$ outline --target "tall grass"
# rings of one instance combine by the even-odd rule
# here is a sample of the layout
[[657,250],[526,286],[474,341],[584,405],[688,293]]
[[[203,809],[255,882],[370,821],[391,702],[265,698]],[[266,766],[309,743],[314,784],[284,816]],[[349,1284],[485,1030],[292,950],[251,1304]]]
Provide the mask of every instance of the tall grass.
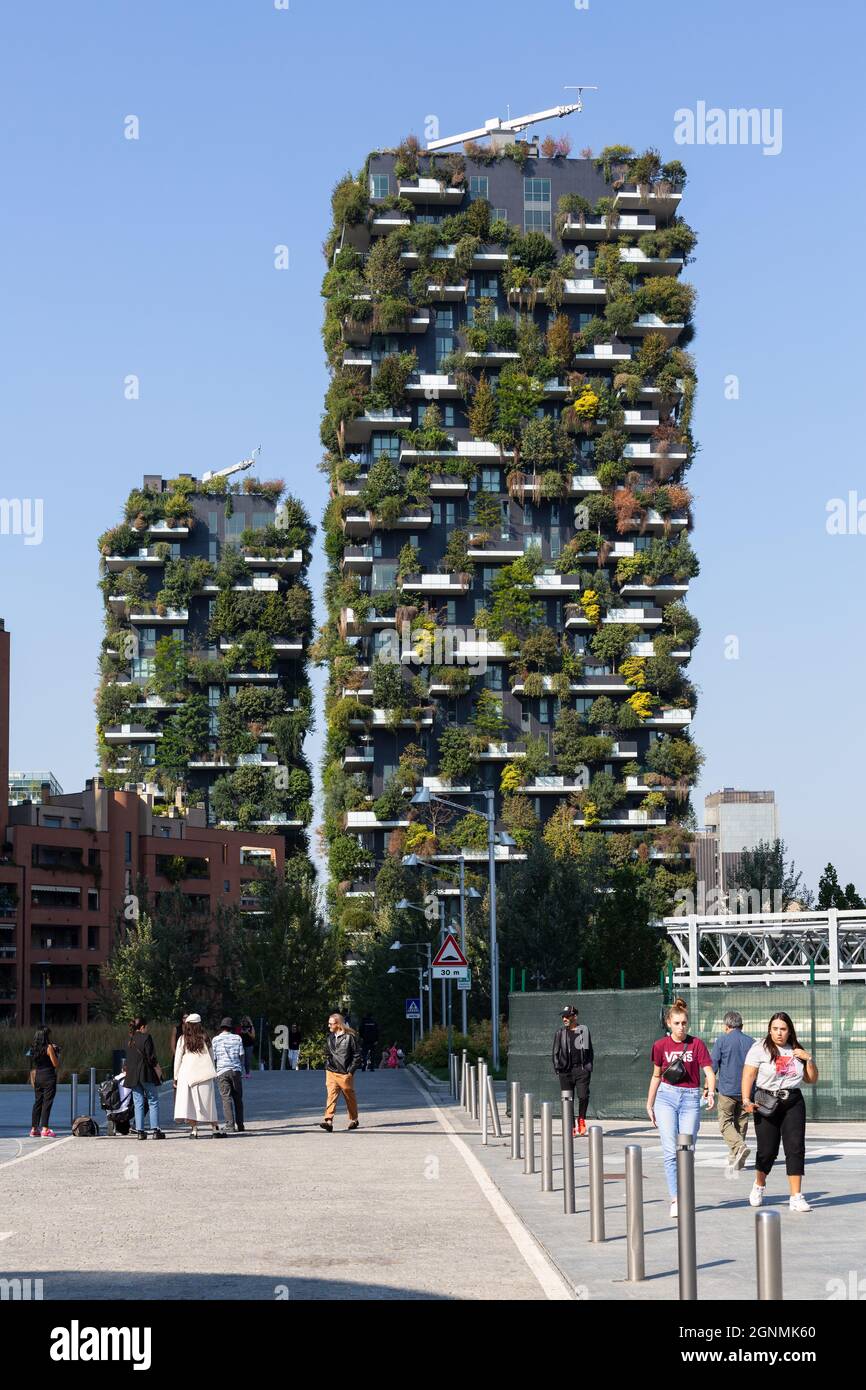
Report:
[[[113,1049],[126,1049],[128,1028],[123,1025],[94,1023],[85,1025],[51,1026],[52,1041],[61,1047],[58,1081],[65,1082],[73,1072],[87,1074],[91,1066],[96,1066],[98,1081],[111,1070]],[[29,1080],[30,1061],[24,1054],[33,1042],[35,1028],[0,1028],[0,1084],[25,1083]],[[153,1037],[158,1059],[167,1075],[170,1071],[172,1059],[169,1050],[172,1023],[154,1023],[147,1026]]]

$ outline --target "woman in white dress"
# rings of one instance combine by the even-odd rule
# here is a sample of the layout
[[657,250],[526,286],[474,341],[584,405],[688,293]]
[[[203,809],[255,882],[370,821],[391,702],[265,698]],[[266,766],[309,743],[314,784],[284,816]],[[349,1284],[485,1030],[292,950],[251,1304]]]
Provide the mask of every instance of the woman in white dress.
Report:
[[210,1040],[205,1033],[199,1013],[190,1013],[184,1020],[182,1035],[178,1039],[174,1057],[175,1121],[190,1124],[189,1138],[198,1138],[198,1124],[211,1125],[214,1137],[225,1137],[225,1132],[219,1128],[214,1092],[215,1069],[210,1048]]

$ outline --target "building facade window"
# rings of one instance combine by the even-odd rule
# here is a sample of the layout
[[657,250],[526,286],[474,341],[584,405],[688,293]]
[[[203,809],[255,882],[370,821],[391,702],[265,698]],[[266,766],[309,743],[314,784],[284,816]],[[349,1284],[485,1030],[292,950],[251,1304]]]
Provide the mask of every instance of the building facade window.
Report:
[[471,199],[481,198],[488,199],[489,180],[487,176],[472,175],[469,181],[469,193]]
[[375,199],[385,198],[389,195],[390,189],[390,176],[386,174],[371,175],[370,182],[370,196]]
[[551,182],[549,178],[527,177],[524,181],[524,231],[539,231],[551,235]]

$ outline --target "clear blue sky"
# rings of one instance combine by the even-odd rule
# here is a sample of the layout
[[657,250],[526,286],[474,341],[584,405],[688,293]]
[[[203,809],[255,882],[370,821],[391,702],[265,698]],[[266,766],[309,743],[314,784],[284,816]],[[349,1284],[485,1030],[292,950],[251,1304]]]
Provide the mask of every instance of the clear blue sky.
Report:
[[[569,0],[490,6],[445,0],[423,11],[387,0],[368,5],[293,0],[287,12],[268,0],[94,0],[82,7],[55,3],[6,8],[0,50],[3,170],[0,206],[0,421],[0,496],[44,499],[44,543],[0,535],[0,612],[14,636],[12,765],[51,768],[69,790],[95,770],[93,699],[101,624],[95,541],[144,472],[222,468],[262,444],[261,474],[286,477],[317,519],[325,498],[317,431],[325,376],[320,340],[322,247],[335,178],[436,115],[443,134],[568,100],[565,83],[597,83],[583,114],[551,127],[570,134],[574,151],[620,141],[681,157],[691,176],[683,210],[702,238],[691,275],[699,290],[695,349],[701,385],[695,426],[702,447],[689,480],[697,495],[695,543],[704,569],[689,598],[704,628],[691,673],[703,692],[695,732],[708,757],[695,805],[721,785],[776,789],[784,838],[813,887],[827,858],[866,891],[862,814],[865,536],[826,534],[826,501],[866,487],[861,447],[863,288],[862,60],[865,24],[856,5],[823,5],[592,0],[582,11]],[[697,105],[783,109],[783,149],[773,158],[752,146],[675,146],[674,111]],[[290,246],[290,270],[273,269],[273,247]],[[123,381],[139,375],[140,400],[124,400]],[[140,118],[140,140],[123,139],[126,116]],[[740,400],[725,400],[726,375],[739,377]],[[739,660],[724,659],[727,636],[739,638]]]

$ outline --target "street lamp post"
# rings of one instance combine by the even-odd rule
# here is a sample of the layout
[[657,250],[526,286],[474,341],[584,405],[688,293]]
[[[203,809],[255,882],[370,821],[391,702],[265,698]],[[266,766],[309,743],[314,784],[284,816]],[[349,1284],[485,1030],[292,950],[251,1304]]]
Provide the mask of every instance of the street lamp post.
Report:
[[[498,963],[496,885],[495,864],[496,832],[495,827],[495,791],[491,788],[468,793],[472,796],[484,796],[486,803],[487,837],[489,876],[490,929],[490,973],[492,1040],[492,1070],[497,1072],[499,1065],[499,1008]],[[413,805],[428,805],[433,802],[461,812],[465,812],[465,807],[432,792],[423,786],[410,798]],[[511,837],[503,834],[501,842],[507,844],[515,844]]]
[[[423,977],[424,971],[422,966],[418,966],[417,970],[419,978],[419,999],[421,1006],[419,1019],[420,1031],[420,1039],[424,1039],[423,996]],[[391,966],[386,974],[401,973],[415,973],[414,968],[407,969]],[[412,1043],[414,1051],[414,1041],[415,1033],[414,1028],[415,1020],[412,1018]],[[397,942],[389,949],[397,949],[401,948],[401,943]]]
[[[411,942],[406,944],[417,950],[426,952],[427,960],[428,998],[428,1027],[431,1032],[433,1027],[432,1014],[432,955],[430,943],[421,943]],[[424,914],[424,909],[404,898],[395,903],[396,910],[413,910]],[[392,943],[390,949],[394,950],[401,949],[402,943],[399,941]],[[421,1034],[423,1038],[423,988],[421,995],[422,1001]]]

